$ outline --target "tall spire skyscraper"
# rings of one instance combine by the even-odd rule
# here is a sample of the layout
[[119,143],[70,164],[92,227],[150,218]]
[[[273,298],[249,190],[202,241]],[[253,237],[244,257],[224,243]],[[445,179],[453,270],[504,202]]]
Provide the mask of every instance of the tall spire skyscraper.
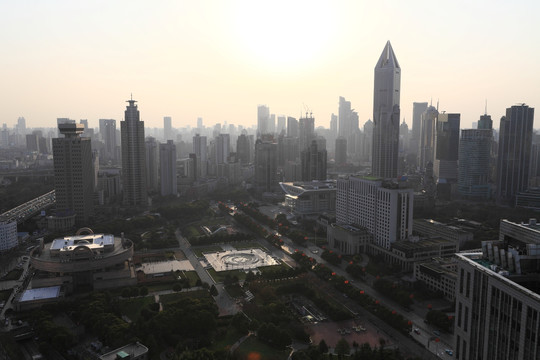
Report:
[[129,104],[126,108],[124,121],[121,121],[121,137],[122,159],[123,193],[123,201],[124,205],[139,206],[147,206],[146,162],[146,158],[144,128],[144,122],[140,120],[140,116],[136,101],[131,98],[128,102]]
[[400,83],[401,69],[390,43],[390,41],[388,41],[380,57],[374,70],[374,97],[373,118],[374,124],[373,135],[372,168],[372,175],[386,179],[397,177],[398,151],[399,143],[400,109]]

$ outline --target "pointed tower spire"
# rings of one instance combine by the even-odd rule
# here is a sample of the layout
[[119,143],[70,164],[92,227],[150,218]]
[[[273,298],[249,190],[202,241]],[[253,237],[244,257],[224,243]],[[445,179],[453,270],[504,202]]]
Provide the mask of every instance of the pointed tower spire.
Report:
[[391,45],[390,41],[387,41],[387,42],[379,59],[377,63],[376,67],[381,68],[387,67],[396,68],[400,68],[399,64],[396,57]]

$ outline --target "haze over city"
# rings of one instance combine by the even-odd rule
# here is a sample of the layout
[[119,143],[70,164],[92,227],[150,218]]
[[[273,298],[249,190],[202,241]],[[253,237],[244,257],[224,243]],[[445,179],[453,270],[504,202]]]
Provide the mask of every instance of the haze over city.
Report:
[[1,122],[13,127],[19,116],[24,116],[29,127],[54,127],[57,118],[88,119],[91,127],[97,127],[99,118],[122,119],[125,103],[131,93],[138,102],[146,127],[161,127],[163,116],[172,116],[174,127],[195,126],[197,117],[203,117],[205,124],[224,122],[247,126],[256,124],[258,104],[268,104],[272,113],[298,117],[308,109],[313,112],[317,126],[328,127],[331,113],[337,113],[339,96],[346,97],[358,113],[361,125],[373,116],[373,67],[387,40],[391,41],[402,69],[401,90],[401,118],[412,126],[412,102],[439,100],[441,111],[461,113],[461,128],[468,128],[484,113],[485,101],[496,128],[506,108],[518,102],[538,107],[540,90],[540,72],[531,71],[540,61],[536,18],[540,5],[532,0],[515,3],[494,1],[432,3],[427,1],[375,3],[347,1],[340,2],[274,1],[265,3],[241,1],[163,2],[128,1],[110,2],[31,1],[0,3],[3,52],[0,61],[3,83],[0,93],[4,103],[0,111]]

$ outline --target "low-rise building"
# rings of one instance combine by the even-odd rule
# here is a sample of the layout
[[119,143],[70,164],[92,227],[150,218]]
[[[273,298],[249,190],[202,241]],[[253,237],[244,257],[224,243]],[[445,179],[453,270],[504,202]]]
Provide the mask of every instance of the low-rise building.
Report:
[[327,239],[329,247],[333,248],[346,255],[351,255],[359,253],[365,253],[367,245],[372,242],[372,236],[365,228],[357,227],[350,225],[333,223],[327,226]]
[[292,182],[281,182],[280,185],[285,193],[285,204],[296,216],[314,216],[325,212],[330,213],[335,212],[336,206],[336,182],[332,180],[326,181]]
[[446,258],[435,258],[430,261],[414,263],[414,278],[419,281],[425,284],[430,290],[444,294],[445,298],[451,301],[455,301],[455,296],[457,272],[457,264],[454,257],[450,257]]
[[444,239],[456,242],[461,246],[468,241],[472,241],[474,239],[474,235],[470,232],[463,230],[459,226],[455,225],[446,224],[430,219],[414,219],[414,232],[415,232],[423,236],[443,238]]
[[148,347],[145,346],[138,342],[136,342],[124,346],[102,355],[98,358],[101,360],[144,360],[148,359]]
[[17,224],[16,220],[9,220],[0,218],[0,252],[4,252],[16,247],[18,244],[17,228]]

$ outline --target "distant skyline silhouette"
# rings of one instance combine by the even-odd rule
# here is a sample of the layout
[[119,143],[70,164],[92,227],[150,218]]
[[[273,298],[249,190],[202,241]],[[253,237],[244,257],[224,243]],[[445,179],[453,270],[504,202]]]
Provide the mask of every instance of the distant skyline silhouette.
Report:
[[0,123],[12,127],[20,116],[26,117],[28,127],[55,127],[56,118],[87,119],[91,127],[98,127],[99,118],[122,120],[126,101],[132,93],[147,127],[163,127],[163,116],[172,116],[172,127],[196,126],[197,117],[202,117],[205,125],[225,122],[249,127],[257,123],[257,104],[267,104],[272,114],[299,117],[309,109],[315,118],[315,126],[329,127],[331,113],[338,114],[339,95],[345,97],[358,113],[360,127],[373,115],[373,80],[375,63],[389,39],[402,68],[400,116],[412,129],[412,102],[431,102],[442,111],[461,114],[461,128],[468,128],[484,114],[485,102],[497,129],[506,108],[520,102],[535,108],[540,107],[540,46],[537,21],[540,3],[534,1],[504,2],[495,1],[413,2],[388,1],[383,3],[348,1],[333,2],[279,1],[269,2],[237,1],[176,2],[118,1],[73,2],[67,1],[30,2],[4,2],[0,3],[2,43],[0,66],[2,75]]

